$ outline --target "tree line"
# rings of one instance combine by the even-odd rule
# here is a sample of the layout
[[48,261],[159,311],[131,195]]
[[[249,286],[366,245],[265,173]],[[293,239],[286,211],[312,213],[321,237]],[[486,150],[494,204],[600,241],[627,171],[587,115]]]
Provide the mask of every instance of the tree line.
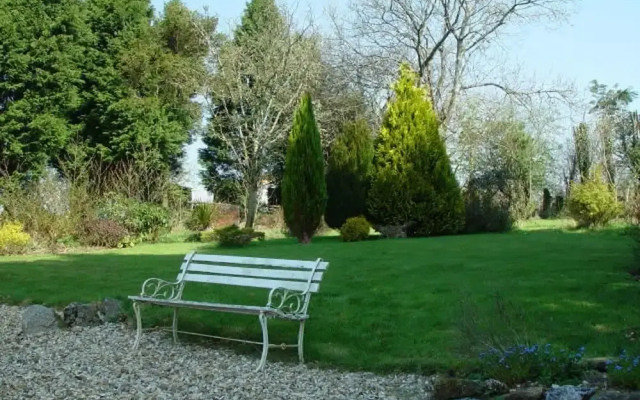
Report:
[[147,0],[66,0],[46,1],[1,0],[0,35],[4,39],[0,61],[0,174],[24,182],[36,180],[50,167],[69,179],[82,175],[97,187],[108,187],[116,180],[143,201],[159,202],[158,189],[179,175],[185,144],[200,135],[206,145],[199,153],[203,184],[221,201],[243,205],[246,226],[254,225],[260,188],[267,182],[276,188],[274,195],[285,204],[294,202],[286,167],[301,170],[318,157],[300,161],[289,154],[300,118],[299,104],[312,104],[322,162],[322,183],[312,179],[327,191],[316,204],[331,227],[339,227],[349,216],[364,215],[378,228],[401,227],[404,234],[421,236],[469,231],[502,230],[515,220],[561,208],[573,185],[592,178],[597,171],[605,175],[607,184],[633,189],[638,173],[638,117],[627,108],[636,95],[631,89],[610,88],[594,81],[589,119],[575,128],[572,143],[560,144],[557,109],[575,104],[571,88],[563,83],[545,84],[517,82],[513,72],[493,64],[483,55],[498,47],[507,28],[543,20],[562,20],[568,13],[569,0],[432,1],[406,0],[350,2],[348,12],[329,15],[332,31],[324,33],[271,0],[249,0],[238,25],[226,35],[217,31],[217,18],[189,10],[180,0],[170,0],[158,14]]

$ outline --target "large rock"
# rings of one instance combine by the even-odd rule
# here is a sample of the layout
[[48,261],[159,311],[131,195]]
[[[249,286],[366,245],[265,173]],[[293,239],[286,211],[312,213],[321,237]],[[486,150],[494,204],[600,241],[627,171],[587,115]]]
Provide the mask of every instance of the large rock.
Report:
[[55,330],[59,328],[57,316],[52,309],[39,305],[32,305],[27,307],[26,307],[22,313],[22,332],[28,335],[42,332]]
[[605,391],[595,394],[590,400],[640,400],[640,392],[630,392],[626,393],[615,391]]
[[546,392],[546,400],[578,400],[589,399],[595,393],[595,389],[589,388],[579,387],[567,385],[567,386],[554,386]]
[[443,377],[439,377],[434,381],[433,394],[433,398],[436,400],[442,400],[466,398],[481,397],[483,393],[483,386],[481,382],[465,379]]
[[539,400],[543,398],[544,394],[544,388],[540,386],[533,386],[529,387],[519,388],[503,396],[503,400]]
[[102,310],[104,317],[105,322],[116,322],[120,320],[123,315],[122,307],[121,302],[115,299],[107,298],[102,302]]
[[119,300],[107,298],[103,302],[97,303],[84,304],[75,302],[68,305],[63,312],[63,320],[67,326],[97,326],[107,322],[116,322],[120,320],[123,315],[121,304]]
[[68,326],[97,326],[103,324],[103,317],[101,316],[100,307],[96,304],[83,304],[74,302],[68,305],[63,311],[63,317],[64,323]]

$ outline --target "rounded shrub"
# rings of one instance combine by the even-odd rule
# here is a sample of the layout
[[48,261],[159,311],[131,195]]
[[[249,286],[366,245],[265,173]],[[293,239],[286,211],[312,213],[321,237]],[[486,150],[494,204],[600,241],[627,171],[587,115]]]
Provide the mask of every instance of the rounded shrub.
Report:
[[122,225],[115,221],[104,219],[90,219],[83,222],[80,234],[80,239],[83,244],[90,246],[96,246],[112,248],[132,247],[135,243],[130,238],[128,230]]
[[7,222],[0,226],[0,255],[17,254],[25,252],[31,240],[31,236],[23,230],[23,225],[19,223]]
[[265,239],[265,233],[256,231],[252,228],[241,228],[234,224],[223,228],[214,230],[212,234],[208,232],[201,232],[201,241],[206,242],[212,239],[216,240],[221,247],[240,247],[245,246],[252,242],[255,238],[261,241]]
[[466,215],[465,222],[465,233],[472,233],[497,232],[508,232],[513,228],[514,222],[510,213],[508,204],[499,200],[490,192],[479,190],[471,186],[464,194]]
[[599,178],[595,178],[581,183],[576,183],[571,186],[571,194],[568,203],[569,212],[572,218],[576,220],[578,226],[586,228],[605,225],[622,213],[622,208],[616,197],[615,191],[611,186],[604,182]]
[[98,219],[114,221],[121,225],[128,231],[130,235],[143,240],[156,240],[161,233],[169,228],[170,223],[170,219],[168,210],[156,204],[141,202],[137,200],[118,195],[113,195],[107,197],[100,205],[98,209]]
[[365,240],[369,237],[371,226],[365,217],[360,216],[358,217],[352,217],[347,219],[340,229],[340,234],[344,242],[349,242]]

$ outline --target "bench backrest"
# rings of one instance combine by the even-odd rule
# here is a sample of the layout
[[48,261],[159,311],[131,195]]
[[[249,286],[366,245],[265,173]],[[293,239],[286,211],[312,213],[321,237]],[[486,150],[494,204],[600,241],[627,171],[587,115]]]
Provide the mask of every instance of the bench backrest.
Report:
[[321,260],[308,261],[230,256],[191,253],[186,255],[177,278],[181,282],[196,282],[272,289],[278,287],[293,290],[312,293],[317,292],[324,272],[328,268],[328,263]]

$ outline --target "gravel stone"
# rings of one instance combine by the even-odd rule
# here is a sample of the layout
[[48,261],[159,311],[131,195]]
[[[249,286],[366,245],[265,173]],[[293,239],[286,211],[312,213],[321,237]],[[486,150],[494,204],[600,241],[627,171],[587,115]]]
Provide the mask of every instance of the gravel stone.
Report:
[[25,399],[196,399],[218,400],[245,399],[426,399],[430,397],[432,378],[418,375],[398,375],[380,376],[370,373],[349,373],[311,367],[294,363],[268,362],[263,372],[253,372],[259,360],[259,348],[254,357],[239,355],[228,349],[218,347],[213,343],[202,345],[182,343],[174,346],[168,333],[156,331],[145,332],[139,348],[131,351],[135,333],[123,324],[110,324],[94,327],[74,327],[64,330],[45,332],[31,336],[22,335],[20,331],[22,308],[0,304],[0,400]]

